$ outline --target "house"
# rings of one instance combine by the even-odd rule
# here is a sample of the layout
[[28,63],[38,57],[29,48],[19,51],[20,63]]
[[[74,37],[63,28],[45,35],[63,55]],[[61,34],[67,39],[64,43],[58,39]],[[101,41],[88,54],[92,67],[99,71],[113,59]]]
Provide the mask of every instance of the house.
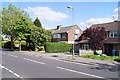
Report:
[[78,27],[80,26],[75,25],[73,26],[69,26],[63,27],[59,26],[58,25],[56,29],[51,29],[52,32],[54,36],[52,40],[54,42],[62,42],[69,43],[73,44],[76,39],[78,39],[82,32],[82,30]]
[[4,34],[0,35],[0,38],[1,36],[3,40],[10,40],[10,35],[2,35]]
[[[104,41],[103,53],[106,53],[107,55],[111,55],[111,51],[114,49],[115,50],[120,50],[120,21],[113,21],[115,22],[111,22],[102,24],[96,24],[91,26],[91,28],[102,27],[104,27],[107,33],[107,37]],[[90,49],[90,44],[88,38],[85,37],[84,34],[82,34],[79,40],[81,40],[79,42],[81,50],[82,49]]]

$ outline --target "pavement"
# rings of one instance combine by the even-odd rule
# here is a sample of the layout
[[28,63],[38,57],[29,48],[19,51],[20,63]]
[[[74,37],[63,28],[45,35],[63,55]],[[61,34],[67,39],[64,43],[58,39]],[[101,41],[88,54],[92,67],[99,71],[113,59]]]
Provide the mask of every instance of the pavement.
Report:
[[111,61],[99,60],[84,58],[82,58],[77,55],[76,54],[74,58],[76,59],[74,60],[70,60],[71,57],[72,59],[72,55],[71,55],[68,53],[46,53],[36,52],[22,51],[24,52],[20,52],[23,54],[33,56],[42,57],[47,58],[54,59],[58,60],[56,59],[60,60],[69,61],[73,62],[86,64],[93,65],[101,65],[112,66],[120,64],[120,63],[113,61]]

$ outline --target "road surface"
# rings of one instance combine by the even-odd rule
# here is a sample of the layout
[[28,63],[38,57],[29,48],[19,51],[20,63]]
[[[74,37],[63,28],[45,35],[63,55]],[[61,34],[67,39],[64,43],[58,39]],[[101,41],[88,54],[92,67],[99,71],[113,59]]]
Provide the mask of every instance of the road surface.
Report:
[[[2,69],[2,78],[21,78],[19,79],[28,78],[97,78],[101,79],[106,78],[104,79],[118,78],[118,66],[108,66],[110,67],[94,66],[80,63],[76,64],[78,63],[64,61],[51,59],[42,57],[32,56],[24,55],[17,52],[6,51],[2,51],[2,64],[0,64],[0,66]],[[112,67],[114,68],[109,68]]]

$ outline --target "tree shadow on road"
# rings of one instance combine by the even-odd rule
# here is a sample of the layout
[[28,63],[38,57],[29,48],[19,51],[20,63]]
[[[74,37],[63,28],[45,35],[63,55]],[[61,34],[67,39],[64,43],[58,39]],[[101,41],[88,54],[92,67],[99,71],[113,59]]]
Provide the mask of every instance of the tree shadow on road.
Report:
[[95,63],[98,65],[94,67],[91,67],[91,69],[104,70],[108,70],[112,72],[118,72],[116,71],[120,72],[120,64],[115,64],[111,65],[99,63]]

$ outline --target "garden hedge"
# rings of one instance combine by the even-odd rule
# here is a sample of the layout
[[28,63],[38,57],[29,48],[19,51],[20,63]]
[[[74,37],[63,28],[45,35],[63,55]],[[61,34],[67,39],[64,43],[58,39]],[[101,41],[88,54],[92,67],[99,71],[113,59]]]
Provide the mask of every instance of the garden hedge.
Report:
[[57,53],[66,52],[70,52],[72,49],[72,44],[61,43],[51,42],[47,42],[46,44],[45,42],[44,49],[45,47],[45,52],[52,53]]

